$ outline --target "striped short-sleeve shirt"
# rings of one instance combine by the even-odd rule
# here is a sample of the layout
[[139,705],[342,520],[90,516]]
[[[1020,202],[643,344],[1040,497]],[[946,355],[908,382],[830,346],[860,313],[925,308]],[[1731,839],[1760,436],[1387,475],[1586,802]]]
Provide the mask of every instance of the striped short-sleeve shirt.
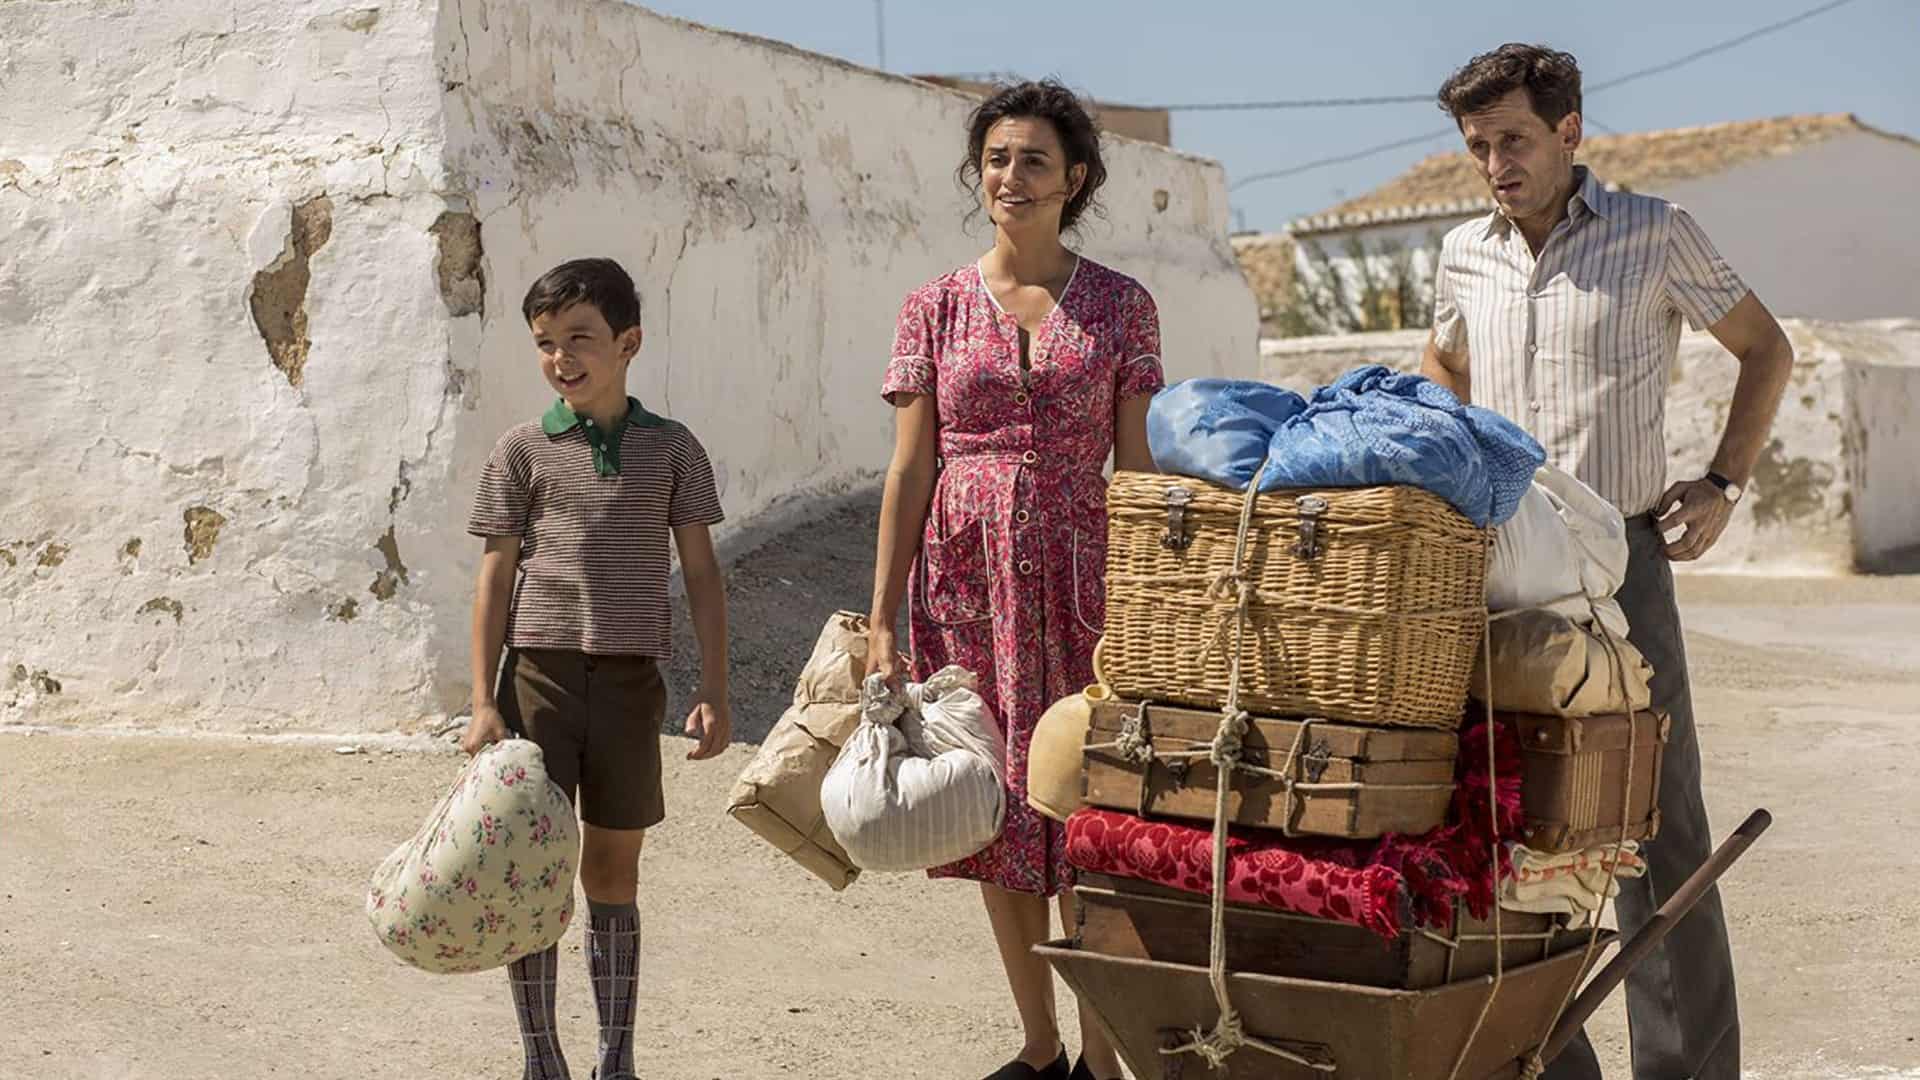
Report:
[[683,526],[716,524],[723,518],[711,464],[701,444],[684,425],[648,413],[634,400],[619,440],[616,471],[598,468],[584,420],[563,426],[559,407],[542,420],[514,426],[499,439],[483,470],[467,531],[480,537],[515,536],[521,539],[519,578],[509,618],[507,644],[514,647],[565,649],[597,655],[670,656],[671,529]]
[[1664,430],[1666,396],[1683,320],[1698,330],[1722,319],[1749,291],[1686,211],[1659,198],[1608,190],[1582,165],[1566,216],[1535,257],[1520,230],[1498,211],[1456,227],[1444,238],[1436,277],[1435,340],[1443,352],[1467,352],[1474,403],[1500,412],[1536,436],[1553,464],[1574,474],[1630,516],[1652,510],[1664,489],[1667,466]]

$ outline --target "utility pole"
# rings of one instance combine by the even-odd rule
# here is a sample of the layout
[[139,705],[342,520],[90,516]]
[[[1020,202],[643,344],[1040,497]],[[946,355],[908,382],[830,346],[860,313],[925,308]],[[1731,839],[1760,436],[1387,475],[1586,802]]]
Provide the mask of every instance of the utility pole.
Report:
[[878,64],[878,68],[883,71],[887,69],[885,24],[884,13],[884,0],[874,0]]

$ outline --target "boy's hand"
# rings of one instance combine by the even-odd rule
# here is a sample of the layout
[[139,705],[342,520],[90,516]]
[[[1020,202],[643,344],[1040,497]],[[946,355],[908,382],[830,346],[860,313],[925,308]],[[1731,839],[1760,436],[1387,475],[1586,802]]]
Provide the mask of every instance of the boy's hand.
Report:
[[476,708],[463,734],[459,744],[462,751],[471,757],[490,744],[508,739],[510,733],[497,706],[489,705]]
[[689,760],[704,760],[717,756],[727,748],[731,737],[730,705],[722,698],[717,704],[704,701],[697,703],[688,715],[685,725],[685,736],[698,740],[698,745],[686,755]]

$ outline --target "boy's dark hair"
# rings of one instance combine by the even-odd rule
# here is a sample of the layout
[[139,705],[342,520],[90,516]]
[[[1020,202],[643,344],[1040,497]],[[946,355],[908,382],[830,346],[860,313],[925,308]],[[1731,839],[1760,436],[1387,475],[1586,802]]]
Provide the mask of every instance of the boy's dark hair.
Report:
[[1537,45],[1509,43],[1475,57],[1449,77],[1438,92],[1438,104],[1459,124],[1469,114],[1483,110],[1518,88],[1526,91],[1534,113],[1553,129],[1568,115],[1582,111],[1581,73],[1574,55]]
[[1063,146],[1069,171],[1073,165],[1086,165],[1085,176],[1078,191],[1064,203],[1060,221],[1061,232],[1068,230],[1094,203],[1095,195],[1108,176],[1101,154],[1099,129],[1088,109],[1073,92],[1055,79],[1001,85],[970,114],[966,155],[955,174],[961,185],[978,197],[981,180],[981,161],[988,133],[998,122],[1010,118],[1042,119],[1050,123]]
[[586,258],[565,262],[544,274],[531,286],[523,302],[523,315],[530,326],[535,317],[554,313],[581,303],[592,304],[598,309],[615,335],[640,324],[641,304],[632,278],[615,260],[604,258]]

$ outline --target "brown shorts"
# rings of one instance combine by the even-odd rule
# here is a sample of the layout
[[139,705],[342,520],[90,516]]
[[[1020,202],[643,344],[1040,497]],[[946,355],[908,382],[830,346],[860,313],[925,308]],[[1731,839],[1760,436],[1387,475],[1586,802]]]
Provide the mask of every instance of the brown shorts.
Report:
[[568,650],[508,649],[497,697],[504,721],[512,732],[540,746],[550,778],[574,801],[585,823],[608,829],[644,829],[659,823],[665,816],[660,735],[666,707],[665,683],[653,658],[632,656],[596,656]]

